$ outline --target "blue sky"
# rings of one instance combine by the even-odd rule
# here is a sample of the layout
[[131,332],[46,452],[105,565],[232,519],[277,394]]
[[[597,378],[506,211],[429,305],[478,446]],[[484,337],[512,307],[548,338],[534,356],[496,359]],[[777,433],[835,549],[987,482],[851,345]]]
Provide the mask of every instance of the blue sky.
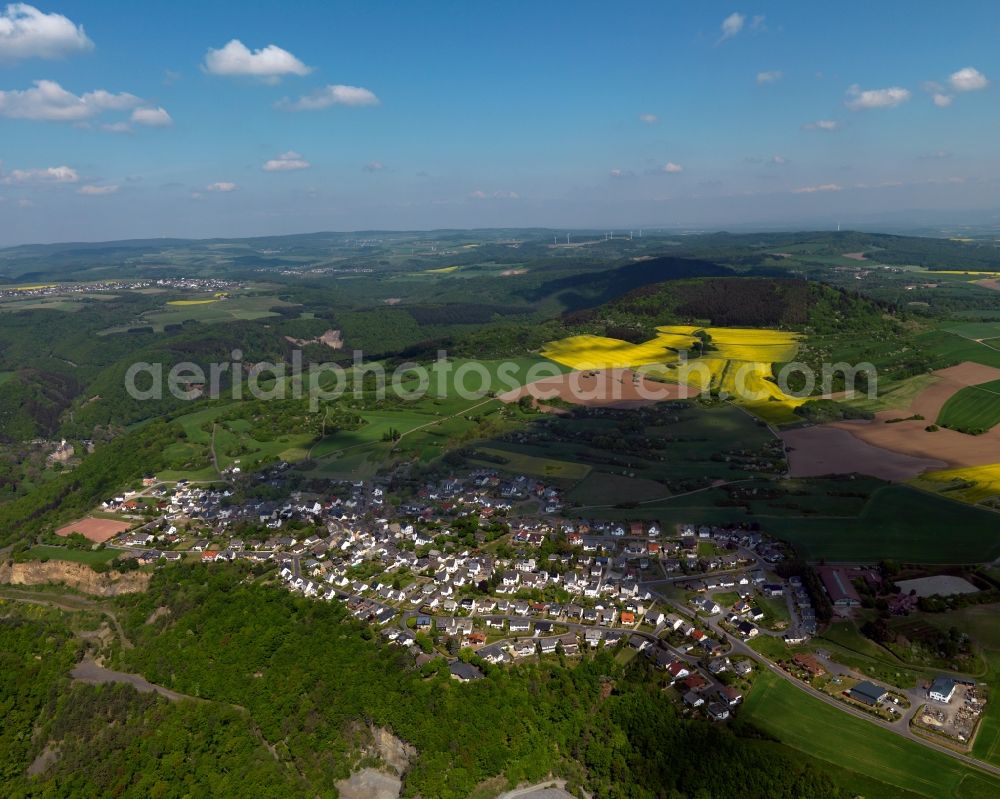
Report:
[[1000,4],[993,2],[741,2],[451,2],[141,3],[98,0],[45,3],[13,6],[0,11],[0,244],[156,236],[222,236],[330,230],[492,226],[619,227],[721,227],[745,224],[784,227],[863,220],[925,208],[947,212],[996,211],[1000,188]]

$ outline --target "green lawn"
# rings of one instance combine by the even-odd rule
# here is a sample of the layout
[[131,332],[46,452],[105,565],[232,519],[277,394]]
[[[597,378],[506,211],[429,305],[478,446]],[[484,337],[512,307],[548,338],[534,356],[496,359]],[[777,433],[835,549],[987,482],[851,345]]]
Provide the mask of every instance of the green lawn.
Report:
[[774,597],[758,596],[754,598],[754,603],[766,613],[762,625],[770,629],[785,629],[791,620],[786,599],[783,597]]
[[566,495],[569,500],[585,506],[594,505],[613,505],[625,502],[643,502],[667,496],[670,492],[666,486],[656,481],[640,477],[629,477],[601,471],[593,471]]
[[1000,368],[1000,351],[968,338],[945,331],[934,331],[917,336],[917,342],[932,359],[931,365],[933,369],[945,368],[965,361],[969,361]]
[[[476,447],[474,451],[491,457],[483,459],[471,458],[471,461],[480,465],[495,467],[509,472],[546,477],[558,477],[576,480],[584,479],[590,472],[590,466],[569,461],[531,456],[516,452],[486,447]],[[494,457],[506,461],[502,463],[494,461]]]
[[814,648],[829,650],[834,660],[858,671],[879,682],[902,688],[913,688],[921,678],[933,676],[930,671],[904,663],[891,652],[862,635],[853,621],[843,621],[830,624],[820,637],[813,641]]
[[[1000,765],[1000,650],[992,650],[984,653],[988,671],[986,679],[990,686],[990,698],[974,743],[973,752],[975,756],[996,765]],[[997,626],[995,616],[993,622],[994,633]]]
[[96,550],[79,550],[56,546],[37,545],[18,555],[18,559],[23,561],[44,559],[53,560],[60,560],[81,563],[92,566],[107,563],[119,555],[120,551],[112,549]]
[[1000,337],[1000,323],[996,322],[962,322],[945,325],[942,329],[968,339],[987,339]]
[[790,516],[760,519],[767,531],[790,542],[808,561],[874,561],[885,558],[914,563],[981,563],[1000,557],[1000,515],[900,485],[878,488],[858,517],[797,518]]
[[[583,509],[569,513],[619,520],[657,519],[665,529],[675,524],[695,521],[706,524],[728,524],[759,523],[763,530],[792,544],[802,557],[810,561],[877,561],[883,557],[909,563],[946,564],[987,562],[1000,557],[1000,514],[960,503],[903,485],[886,485],[860,478],[854,481],[840,481],[840,493],[855,487],[866,493],[871,485],[877,485],[867,502],[861,498],[814,492],[773,501],[748,500],[749,512],[742,507],[724,506],[727,495],[718,488],[629,508]],[[802,480],[795,483],[811,484],[815,481]],[[838,499],[844,503],[838,513]],[[831,481],[819,481],[831,487]]]
[[885,789],[878,797],[898,797],[900,789],[928,799],[983,799],[1000,795],[1000,779],[964,766],[954,759],[827,705],[767,671],[761,671],[741,711],[741,716],[794,749],[829,763],[838,769],[859,774],[883,784]]
[[961,389],[949,398],[942,407],[937,420],[938,424],[961,432],[974,433],[987,431],[1000,422],[1000,380]]
[[920,374],[883,386],[880,382],[878,396],[875,400],[862,397],[843,401],[849,406],[873,412],[890,409],[904,410],[908,408],[913,400],[928,387],[940,379],[927,374]]
[[180,324],[188,320],[206,323],[219,323],[240,320],[253,320],[279,315],[271,308],[290,307],[295,304],[284,301],[273,295],[267,296],[238,296],[219,299],[201,304],[181,305],[165,304],[163,308],[147,312],[133,323],[100,331],[99,336],[122,332],[134,327],[151,326],[155,332],[163,332],[165,325]]
[[725,608],[730,608],[739,601],[739,594],[734,591],[729,591],[725,592],[712,594],[712,599],[722,607]]

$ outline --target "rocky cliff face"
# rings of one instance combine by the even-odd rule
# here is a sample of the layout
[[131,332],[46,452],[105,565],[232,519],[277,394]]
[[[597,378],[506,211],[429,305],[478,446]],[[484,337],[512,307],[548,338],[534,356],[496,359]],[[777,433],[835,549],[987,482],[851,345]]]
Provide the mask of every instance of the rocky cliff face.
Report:
[[64,561],[51,560],[46,562],[32,561],[0,564],[0,583],[29,586],[52,583],[61,583],[87,594],[105,597],[121,594],[143,592],[148,586],[150,575],[142,572],[132,572],[122,573],[115,571],[100,573],[83,564]]

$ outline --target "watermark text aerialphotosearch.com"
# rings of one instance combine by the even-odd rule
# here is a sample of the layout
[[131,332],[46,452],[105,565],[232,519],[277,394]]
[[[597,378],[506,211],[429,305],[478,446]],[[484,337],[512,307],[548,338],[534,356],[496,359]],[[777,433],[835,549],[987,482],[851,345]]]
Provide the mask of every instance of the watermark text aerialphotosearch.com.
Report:
[[[606,369],[579,370],[567,373],[554,362],[541,361],[526,367],[523,362],[509,361],[489,364],[467,360],[451,360],[443,350],[431,364],[408,362],[390,366],[381,361],[365,361],[362,353],[356,350],[352,363],[346,366],[331,362],[304,364],[301,350],[294,350],[290,362],[244,363],[241,350],[233,350],[230,361],[209,363],[206,367],[190,361],[173,364],[139,362],[132,364],[125,374],[125,390],[135,400],[158,400],[171,396],[181,400],[230,398],[266,400],[309,399],[310,410],[318,410],[321,403],[345,397],[384,399],[388,396],[414,401],[430,396],[455,396],[470,400],[505,394],[545,379],[547,386],[531,393],[539,400],[568,396],[582,403],[615,401],[627,399],[654,402],[675,398],[674,385],[681,384],[701,389],[714,385],[711,367],[699,359],[680,361],[669,369],[667,382],[647,378],[631,370],[614,369],[614,379],[593,380]],[[724,389],[712,390],[713,396],[747,402],[761,401],[775,396],[776,389],[790,399],[832,394],[838,384],[851,389],[861,378],[867,397],[877,396],[877,369],[871,364],[826,363],[818,370],[800,361],[785,364],[773,375],[761,375],[761,364],[733,361],[728,366]],[[553,379],[561,381],[560,390],[550,386]]]

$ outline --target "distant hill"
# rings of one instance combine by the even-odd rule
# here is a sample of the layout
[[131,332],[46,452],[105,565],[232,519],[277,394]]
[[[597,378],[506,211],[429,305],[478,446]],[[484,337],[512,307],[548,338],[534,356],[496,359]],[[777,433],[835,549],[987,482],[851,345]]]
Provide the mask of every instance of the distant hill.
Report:
[[792,278],[781,278],[728,276],[669,281],[643,286],[599,307],[564,314],[563,321],[567,326],[604,324],[611,336],[616,329],[620,338],[643,337],[658,325],[682,322],[708,323],[719,326],[749,326],[790,328],[824,334],[847,330],[853,332],[873,324],[883,326],[883,318],[894,310],[872,300],[818,283]]
[[525,293],[525,299],[533,302],[555,295],[566,309],[573,310],[604,304],[633,290],[651,284],[686,278],[731,275],[731,270],[717,264],[698,259],[664,256],[639,260],[616,268],[567,276],[544,282]]

